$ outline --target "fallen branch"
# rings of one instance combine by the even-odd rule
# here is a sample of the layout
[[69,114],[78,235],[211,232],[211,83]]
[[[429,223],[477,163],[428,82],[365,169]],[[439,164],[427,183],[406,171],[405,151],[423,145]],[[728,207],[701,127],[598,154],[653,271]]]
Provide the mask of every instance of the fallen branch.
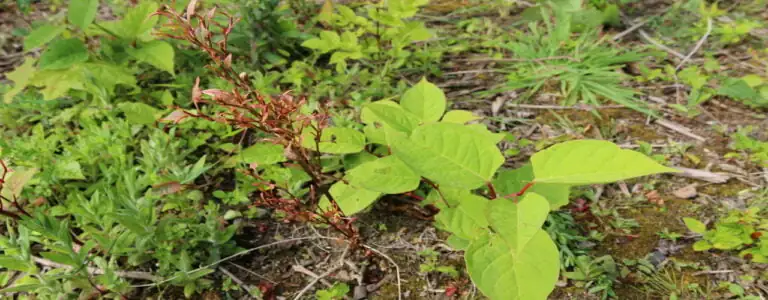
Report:
[[695,169],[691,169],[682,167],[673,167],[678,170],[682,172],[678,173],[671,173],[678,176],[701,180],[712,183],[724,183],[728,181],[731,177],[730,175],[721,173],[715,173],[708,171]]
[[660,125],[674,131],[691,138],[697,140],[701,142],[705,142],[706,140],[705,138],[695,134],[688,128],[676,123],[663,119],[657,119],[655,122]]
[[708,17],[707,22],[707,31],[702,37],[696,44],[692,50],[692,51],[688,53],[678,65],[676,66],[675,71],[678,71],[702,46],[712,32],[712,19]]

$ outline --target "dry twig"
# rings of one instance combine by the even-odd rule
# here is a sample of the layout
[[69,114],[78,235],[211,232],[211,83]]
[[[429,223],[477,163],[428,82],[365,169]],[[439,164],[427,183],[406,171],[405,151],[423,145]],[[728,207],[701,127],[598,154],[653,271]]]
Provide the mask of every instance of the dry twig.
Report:
[[707,31],[702,37],[696,44],[692,50],[683,59],[680,63],[676,66],[675,71],[679,70],[701,47],[707,39],[711,33],[712,31],[712,19],[708,17],[707,22]]

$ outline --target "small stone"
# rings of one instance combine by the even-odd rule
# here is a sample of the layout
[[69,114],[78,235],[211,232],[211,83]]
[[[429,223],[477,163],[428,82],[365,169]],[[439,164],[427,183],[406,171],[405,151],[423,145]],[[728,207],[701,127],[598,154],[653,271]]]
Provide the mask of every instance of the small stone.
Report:
[[357,300],[364,299],[366,298],[368,293],[367,289],[365,285],[359,285],[354,288],[353,299]]
[[697,184],[691,184],[676,190],[672,192],[673,195],[678,198],[684,199],[688,199],[693,198],[697,196],[697,189],[696,191]]

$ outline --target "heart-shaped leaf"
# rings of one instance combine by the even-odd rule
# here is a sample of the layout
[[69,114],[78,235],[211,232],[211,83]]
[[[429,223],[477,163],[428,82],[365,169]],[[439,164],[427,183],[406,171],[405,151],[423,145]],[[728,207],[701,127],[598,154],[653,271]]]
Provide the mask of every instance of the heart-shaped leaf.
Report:
[[606,183],[653,174],[679,171],[661,165],[642,153],[622,149],[610,142],[598,140],[578,140],[557,144],[535,154],[530,158],[536,183],[555,183],[575,185],[581,185]]
[[481,186],[490,181],[491,177],[504,161],[503,157],[497,147],[487,138],[479,134],[474,130],[462,125],[450,123],[434,123],[421,126],[414,130],[410,137],[406,137],[399,135],[390,135],[390,145],[394,154],[420,175],[434,181],[439,184],[456,188],[473,189]]
[[446,104],[446,97],[442,90],[424,78],[420,82],[406,91],[403,95],[400,104],[405,110],[416,116],[425,122],[431,122],[438,121],[445,112]]
[[352,186],[359,186],[369,190],[389,194],[398,194],[414,190],[419,187],[420,177],[416,174],[405,164],[401,160],[394,156],[388,156],[386,157],[377,159],[363,164],[349,171],[346,177]]

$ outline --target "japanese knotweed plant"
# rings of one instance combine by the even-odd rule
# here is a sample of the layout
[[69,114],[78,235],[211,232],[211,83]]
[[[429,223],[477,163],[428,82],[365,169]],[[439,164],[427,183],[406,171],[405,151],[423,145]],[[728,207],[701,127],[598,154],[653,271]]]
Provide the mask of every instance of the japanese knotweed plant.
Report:
[[517,169],[500,169],[505,160],[496,144],[503,138],[501,134],[491,132],[483,124],[465,124],[477,118],[469,112],[457,110],[445,112],[446,104],[444,93],[433,84],[423,80],[404,93],[399,103],[382,100],[362,107],[361,120],[364,125],[362,132],[349,128],[326,128],[319,138],[307,131],[303,146],[323,152],[353,157],[357,164],[345,171],[345,176],[330,187],[330,193],[345,215],[352,215],[361,211],[385,194],[415,194],[427,188],[425,201],[441,209],[435,216],[435,226],[452,234],[449,241],[453,247],[464,250],[467,269],[473,281],[483,293],[493,299],[545,299],[553,289],[559,274],[559,255],[555,244],[542,226],[550,211],[567,204],[570,186],[606,183],[646,175],[675,171],[637,152],[621,149],[610,142],[597,140],[576,140],[555,145],[533,155],[529,164]]
[[[405,195],[422,200],[441,210],[434,216],[437,227],[451,233],[449,244],[464,251],[469,274],[481,291],[492,299],[545,299],[553,289],[560,271],[558,250],[547,232],[541,229],[549,212],[567,203],[570,186],[597,184],[676,170],[662,166],[641,153],[621,149],[610,142],[594,140],[571,141],[552,146],[532,156],[529,164],[514,170],[500,169],[505,160],[497,145],[505,135],[491,132],[483,124],[466,124],[479,118],[467,111],[455,110],[446,112],[445,94],[433,84],[423,79],[405,92],[398,103],[387,100],[370,103],[361,108],[360,123],[347,127],[331,124],[327,111],[311,111],[302,97],[294,98],[286,93],[276,97],[267,97],[254,90],[248,74],[236,72],[231,66],[232,57],[226,50],[226,38],[236,20],[230,16],[226,24],[216,23],[211,14],[197,14],[192,6],[185,15],[166,7],[156,13],[169,19],[167,36],[188,41],[209,54],[213,61],[209,68],[233,86],[231,91],[201,88],[198,82],[192,90],[195,113],[179,109],[166,119],[201,118],[252,131],[256,141],[235,155],[228,163],[256,179],[255,204],[281,211],[287,220],[323,222],[338,230],[355,243],[359,237],[352,215],[364,210],[384,195]],[[228,111],[213,115],[205,114],[199,107],[208,105],[225,107]],[[213,42],[211,31],[222,27],[223,42]]]

